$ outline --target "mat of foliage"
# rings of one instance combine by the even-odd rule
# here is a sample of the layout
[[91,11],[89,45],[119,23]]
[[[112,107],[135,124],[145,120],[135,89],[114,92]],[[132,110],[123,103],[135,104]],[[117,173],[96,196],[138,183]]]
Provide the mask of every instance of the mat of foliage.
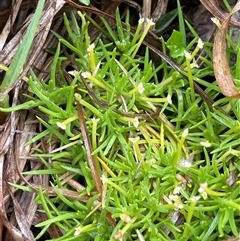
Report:
[[[1,108],[2,113],[11,112],[2,128],[0,161],[3,184],[1,188],[1,231],[6,225],[7,231],[1,233],[3,240],[160,240],[238,240],[240,219],[239,154],[239,101],[222,95],[213,77],[214,73],[212,62],[212,43],[208,41],[202,42],[190,23],[184,21],[180,5],[170,14],[166,16],[169,22],[165,27],[171,26],[172,19],[178,17],[179,29],[170,32],[167,39],[157,39],[154,22],[148,18],[141,18],[134,29],[130,24],[131,11],[120,18],[120,13],[114,11],[119,4],[110,4],[105,12],[94,9],[90,11],[98,16],[66,8],[66,14],[55,15],[65,3],[60,1],[59,6],[47,3],[44,9],[53,17],[51,21],[44,20],[48,27],[40,26],[45,39],[41,44],[45,44],[47,51],[41,51],[42,45],[33,44],[38,50],[31,49],[28,62],[17,82],[7,90],[14,92],[10,96],[13,107]],[[237,88],[239,72],[239,42],[231,42],[231,30],[229,34],[228,60],[232,67],[232,71]],[[49,61],[35,58],[39,52]],[[53,19],[53,33],[48,34]],[[1,64],[8,67],[10,58]],[[60,25],[58,19],[64,20]],[[31,65],[34,69],[28,72]],[[114,17],[108,15],[114,12]]]

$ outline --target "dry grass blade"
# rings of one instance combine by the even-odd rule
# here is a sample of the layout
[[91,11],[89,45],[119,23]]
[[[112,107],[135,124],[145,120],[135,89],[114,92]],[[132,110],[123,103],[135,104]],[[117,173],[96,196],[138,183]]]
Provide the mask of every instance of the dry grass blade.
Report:
[[155,7],[152,9],[154,9],[151,17],[153,21],[153,22],[157,22],[158,19],[167,12],[167,9],[169,0],[161,1],[163,0],[159,0],[156,2],[155,0]]
[[[24,70],[21,74],[21,76],[24,76],[28,72],[31,65],[36,57],[42,49],[43,44],[44,44],[50,30],[50,27],[54,17],[58,11],[62,8],[65,3],[63,0],[61,0],[56,2],[46,1],[45,8],[42,15],[39,25],[36,31],[36,35],[29,54],[28,59],[27,65],[24,66]],[[1,63],[7,66],[10,64],[13,57],[16,53],[18,49],[23,35],[32,19],[32,15],[30,18],[29,16],[26,23],[4,48],[0,53],[0,59]]]
[[6,211],[3,199],[4,195],[4,188],[3,186],[5,182],[4,183],[3,176],[4,178],[3,171],[3,166],[4,160],[5,158],[3,153],[1,153],[0,158],[0,240],[3,240],[3,224],[4,224],[11,234],[11,236],[15,238],[16,240],[23,241],[29,240],[30,239],[25,239],[25,237],[23,237],[22,233],[9,222],[6,213]]
[[91,170],[96,187],[97,191],[100,193],[102,193],[102,185],[98,171],[93,157],[92,154],[92,149],[91,144],[87,130],[84,117],[84,113],[83,108],[81,104],[77,103],[78,116],[79,116],[80,127],[83,138],[84,143],[86,150],[89,166]]
[[143,8],[142,6],[143,13],[142,11],[142,16],[144,19],[152,17],[151,16],[151,2],[152,4],[151,0],[150,1],[148,0],[144,0],[143,3]]
[[213,48],[213,59],[214,71],[216,79],[217,82],[221,90],[221,91],[225,96],[230,97],[240,98],[240,93],[236,88],[234,83],[233,82],[230,70],[228,63],[226,52],[226,37],[227,31],[232,15],[240,9],[240,2],[238,2],[232,10],[231,12],[223,22],[222,25],[218,31],[215,38]]
[[[5,124],[1,126],[0,151],[0,240],[23,240],[25,241],[34,239],[31,229],[36,212],[37,205],[34,199],[35,194],[18,191],[16,194],[14,187],[8,186],[8,182],[17,183],[23,179],[21,174],[27,161],[32,168],[35,164],[28,161],[27,157],[32,146],[24,146],[28,138],[35,132],[36,126],[33,124],[28,124],[27,120],[32,120],[30,115],[26,116],[28,113],[17,113],[15,112],[10,115]],[[41,68],[40,63],[45,62],[47,55],[43,48],[51,46],[46,40],[49,35],[50,27],[53,29],[52,23],[56,23],[56,13],[65,5],[65,0],[53,1],[46,0],[44,12],[40,21],[34,41],[28,56],[28,60],[22,71],[21,75],[26,75],[30,68],[37,66]],[[11,62],[18,49],[24,34],[33,17],[33,13],[29,12],[23,24],[14,37],[10,31],[17,18],[20,8],[29,1],[14,1],[11,14],[0,36],[0,63],[8,66]],[[19,98],[19,88],[21,87],[20,80],[20,76],[16,84],[7,89],[5,94],[14,88],[14,93],[12,105],[17,105]],[[37,185],[41,184],[41,180],[36,180],[35,177],[31,180]],[[54,42],[51,33],[48,41]],[[35,60],[41,56],[41,61]],[[57,26],[60,21],[55,24]]]
[[240,238],[232,236],[232,237],[229,238],[222,241],[240,241]]
[[[34,238],[34,236],[31,230],[30,229],[31,225],[31,221],[29,218],[29,214],[28,216],[26,212],[24,212],[19,203],[16,199],[11,191],[9,189],[9,192],[12,198],[14,207],[14,215],[16,219],[16,221],[24,236],[28,238],[29,240],[33,240]],[[27,201],[25,196],[25,202],[31,201],[31,198],[28,198]],[[32,202],[34,202],[34,198],[32,198]],[[25,195],[29,196],[29,195],[25,193]],[[35,205],[35,211],[36,209],[36,203]],[[32,195],[31,193],[30,195]]]
[[[0,216],[1,216],[0,220],[2,221],[1,226],[1,231],[0,238],[2,234],[3,224],[7,229],[5,232],[5,237],[11,237],[17,240],[33,240],[30,237],[30,228],[25,226],[23,230],[18,230],[16,227],[16,221],[14,224],[13,221],[16,217],[15,214],[19,213],[18,219],[17,223],[21,218],[21,221],[23,217],[18,210],[19,206],[13,196],[12,197],[13,202],[16,207],[15,211],[10,221],[8,219],[6,213],[11,201],[9,199],[9,191],[7,185],[7,181],[13,182],[17,182],[18,176],[16,172],[16,166],[17,164],[15,158],[16,158],[14,150],[15,150],[14,139],[15,133],[17,128],[19,117],[19,113],[12,113],[8,121],[5,125],[5,129],[1,134],[0,148],[1,152],[0,159],[0,172],[1,170],[0,177]],[[17,94],[16,92],[13,100],[13,104],[16,104],[17,100],[16,99]],[[6,240],[3,236],[0,240]],[[23,199],[26,205],[26,200]],[[10,214],[8,211],[8,217]],[[22,229],[23,227],[18,226]],[[24,145],[24,143],[21,144]],[[30,219],[27,220],[30,221]]]
[[[215,17],[223,22],[225,19],[229,17],[229,13],[225,12],[221,7],[218,0],[200,0],[200,1],[208,11],[212,13]],[[229,25],[236,28],[240,28],[239,20],[240,19],[235,16],[232,16],[229,20]]]
[[[80,103],[77,103],[77,107],[80,125],[80,127],[83,138],[84,143],[86,150],[89,166],[91,170],[96,187],[97,191],[101,194],[103,189],[99,174],[96,166],[95,161],[92,154],[92,148],[88,133],[87,128],[85,123],[83,107],[82,106]],[[107,213],[107,217],[109,224],[113,226],[113,227],[116,225],[115,220],[111,217],[110,213]]]
[[11,30],[11,29],[12,22],[14,22],[16,18],[19,11],[20,7],[22,3],[22,0],[18,0],[20,1],[15,1],[15,2],[12,8],[12,12],[9,16],[6,24],[5,25],[3,30],[1,34],[0,35],[0,52],[3,48],[3,46],[4,46],[8,36]]
[[[84,196],[79,195],[79,191],[74,191],[63,188],[59,188],[58,191],[60,193],[65,197],[67,197],[73,200],[77,200],[81,201],[85,203],[87,203],[92,196],[88,196],[84,195]],[[57,196],[57,194],[53,187],[44,187],[42,188],[46,195],[47,194],[49,196]],[[39,185],[37,185],[33,184],[32,186],[38,191],[39,189]],[[94,193],[92,194],[97,194],[95,193]]]

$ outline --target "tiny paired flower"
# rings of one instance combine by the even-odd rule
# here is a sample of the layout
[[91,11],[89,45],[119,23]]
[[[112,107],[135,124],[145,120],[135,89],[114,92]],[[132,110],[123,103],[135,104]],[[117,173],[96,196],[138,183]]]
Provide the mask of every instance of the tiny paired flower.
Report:
[[189,199],[193,202],[197,202],[200,198],[200,196],[194,196]]
[[88,52],[90,52],[94,50],[95,46],[95,44],[93,43],[89,45],[87,49]]
[[[151,19],[147,18],[148,19],[141,18],[138,23],[138,25],[137,29],[135,33],[135,35],[132,41],[132,44],[135,44],[136,41],[139,36],[141,36],[139,40],[136,45],[136,47],[134,51],[131,56],[133,59],[136,56],[137,52],[141,45],[144,40],[144,39],[151,28],[151,27],[155,25],[155,24]],[[142,26],[142,25],[144,22],[146,23],[144,27],[144,29],[142,33],[140,33]]]
[[168,94],[167,97],[167,102],[170,104],[172,104],[172,100],[171,95]]
[[[202,40],[199,37],[198,41],[197,46],[193,51],[192,53],[188,52],[189,51],[184,50],[184,54],[186,58],[188,60],[188,64],[192,70],[193,67],[194,68],[199,68],[199,67],[195,59],[196,54],[198,53],[199,49],[202,49],[204,44]],[[189,62],[192,60],[192,63]]]
[[57,122],[57,124],[56,122],[57,126],[63,130],[67,129],[66,128],[66,124],[63,122]]
[[192,59],[192,63],[190,63],[190,67],[191,69],[194,68],[199,68],[198,64],[196,62],[195,57],[194,59],[195,53],[195,52],[199,52],[198,51],[199,47],[197,50],[197,51],[194,52],[194,53],[191,54],[191,53],[185,50],[184,51],[185,56],[188,61],[191,61]]
[[95,230],[96,227],[95,224],[88,224],[88,225],[81,227],[83,226],[79,226],[75,228],[74,236],[77,236],[83,233],[89,232],[90,231]]
[[64,130],[66,130],[67,125],[69,124],[78,118],[77,116],[73,116],[67,119],[62,122],[58,122],[56,123],[58,127]]
[[145,89],[144,88],[143,84],[141,81],[138,85],[138,92],[141,94],[143,94]]
[[78,236],[80,233],[81,235],[82,227],[80,226],[75,228],[74,236]]
[[199,38],[198,41],[197,47],[200,49],[202,49],[204,45],[203,40],[202,42],[201,38]]
[[97,122],[101,119],[93,117],[92,120],[93,123],[99,123]]
[[199,192],[205,201],[207,198],[207,191],[208,185],[205,181],[205,183],[200,184],[200,189],[199,187],[198,191]]
[[139,26],[140,25],[144,23],[144,18],[140,18],[138,22]]
[[87,71],[86,72],[82,72],[82,74],[81,74],[83,78],[87,78],[91,76],[91,73]]
[[212,146],[212,144],[208,141],[203,141],[205,142],[200,142],[200,143],[202,146],[207,148]]
[[75,70],[71,71],[68,71],[68,75],[69,74],[75,77],[79,72]]
[[186,168],[192,167],[193,165],[193,158],[191,155],[190,157],[185,159],[181,160],[178,161],[179,166]]
[[101,178],[101,180],[104,186],[107,182],[107,177],[104,175],[102,175]]
[[135,87],[128,93],[133,94],[137,92],[141,94],[142,95],[143,94],[145,89],[142,82],[141,82],[136,86],[134,82]]
[[131,141],[133,143],[137,143],[140,139],[140,137],[138,136],[134,137],[129,137],[129,141]]
[[169,200],[172,201],[173,205],[174,204],[176,210],[182,209],[183,208],[183,204],[181,198],[177,195],[171,195],[173,194],[169,195]]
[[175,195],[179,194],[182,189],[182,187],[180,186],[178,186],[174,188],[173,193]]
[[124,213],[125,214],[121,214],[120,216],[121,220],[125,222],[126,223],[130,223],[132,220],[130,216]]
[[193,69],[194,68],[199,68],[199,66],[196,61],[194,57],[193,60],[191,64],[190,63],[190,67]]
[[121,231],[119,231],[115,233],[114,236],[115,239],[121,241],[123,240],[123,235]]
[[184,49],[184,54],[187,59],[191,60],[192,58],[191,54],[189,53],[191,52],[189,52],[185,50]]
[[152,21],[153,20],[148,18],[146,19],[147,25],[147,26],[151,27],[155,25],[156,24]]
[[212,16],[211,20],[219,29],[221,27],[221,23],[220,22],[217,18],[213,17]]
[[182,138],[183,136],[184,138],[188,135],[189,131],[189,129],[187,128],[185,129],[184,130],[182,134]]
[[206,182],[201,184],[200,183],[200,188],[198,190],[201,195],[202,195],[203,199],[207,199],[208,194],[209,196],[213,196],[220,197],[228,195],[224,192],[221,192],[213,190],[210,188],[208,188],[208,184]]
[[138,117],[134,117],[134,119],[133,124],[135,128],[138,128],[139,124],[139,120]]

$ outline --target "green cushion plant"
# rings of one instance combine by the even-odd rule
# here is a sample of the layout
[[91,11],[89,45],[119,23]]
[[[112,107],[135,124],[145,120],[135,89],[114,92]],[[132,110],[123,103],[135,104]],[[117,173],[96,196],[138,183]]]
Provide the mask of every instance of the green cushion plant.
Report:
[[[186,25],[196,37],[187,45],[183,25],[180,31],[174,31],[166,43],[162,39],[162,48],[165,53],[167,48],[181,70],[180,72],[163,60],[159,66],[155,66],[151,59],[148,47],[143,48],[144,54],[140,55],[139,50],[152,26],[152,21],[140,19],[134,35],[131,31],[128,14],[124,26],[117,10],[116,17],[116,28],[112,28],[106,20],[101,18],[104,28],[84,14],[78,11],[78,17],[71,13],[69,19],[64,13],[64,19],[69,39],[65,39],[56,33],[59,40],[48,81],[39,80],[33,71],[27,81],[29,88],[29,101],[15,107],[1,108],[2,111],[12,111],[37,107],[45,116],[37,119],[46,128],[26,144],[32,144],[44,138],[50,146],[57,146],[48,153],[36,148],[34,156],[43,164],[42,170],[25,171],[24,175],[47,175],[51,177],[51,187],[35,187],[38,191],[37,202],[42,206],[40,212],[46,213],[48,219],[35,226],[42,229],[35,239],[39,239],[52,223],[64,234],[56,241],[91,240],[194,240],[211,241],[239,235],[240,190],[239,181],[234,175],[240,171],[239,152],[239,101],[221,97],[216,82],[210,83],[204,78],[214,75],[211,60],[211,43],[203,44],[190,25]],[[196,83],[204,87],[207,95],[213,100],[217,99],[212,107],[206,104],[195,89]],[[91,42],[89,34],[89,21],[100,30],[99,36]],[[195,60],[203,47],[208,56],[200,58],[204,66],[199,69]],[[18,188],[29,191],[34,190],[30,187],[12,184]],[[233,45],[229,51],[238,53],[237,45]],[[68,62],[68,70],[62,66]],[[81,26],[77,23],[81,20]]]

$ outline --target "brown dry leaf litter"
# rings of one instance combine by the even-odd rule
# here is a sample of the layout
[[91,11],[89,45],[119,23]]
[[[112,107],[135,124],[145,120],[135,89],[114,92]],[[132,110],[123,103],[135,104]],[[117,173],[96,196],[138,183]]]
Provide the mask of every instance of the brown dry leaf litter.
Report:
[[[36,213],[37,206],[34,200],[35,194],[17,191],[9,185],[9,182],[22,184],[26,182],[21,174],[26,167],[29,169],[40,168],[38,162],[33,160],[29,162],[28,158],[31,154],[31,146],[25,146],[25,143],[35,135],[38,125],[33,114],[26,112],[19,112],[10,114],[5,124],[1,126],[0,149],[0,239],[5,241],[16,240],[20,241],[33,240],[34,238],[31,228],[34,222],[38,221]],[[46,61],[47,55],[43,50],[44,48],[56,45],[56,40],[53,39],[53,35],[49,34],[50,27],[58,31],[60,26],[54,18],[66,2],[62,0],[55,1],[47,0],[45,6],[44,11],[27,61],[23,71],[16,84],[5,92],[12,90],[13,94],[12,105],[17,105],[19,102],[19,97],[21,92],[25,91],[24,85],[21,81],[22,76],[27,75],[30,67],[41,69]],[[4,27],[2,26],[0,38],[0,63],[8,66],[16,52],[23,36],[34,14],[26,15],[26,11],[30,9],[26,6],[33,6],[34,1],[14,1],[11,9],[3,9],[3,12],[11,12],[6,22]],[[36,185],[44,185],[40,177],[35,177],[30,181]],[[39,221],[43,220],[47,217],[42,217]]]
[[[215,37],[213,48],[213,59],[214,71],[216,79],[217,82],[222,92],[225,96],[231,97],[240,98],[240,93],[236,88],[234,83],[233,82],[232,78],[227,57],[226,46],[226,37],[228,28],[232,15],[240,9],[240,2],[238,2],[223,22]],[[238,24],[238,28],[240,28],[240,24]]]
[[215,77],[221,91],[225,96],[230,97],[240,98],[240,93],[237,89],[233,81],[227,58],[226,45],[226,38],[228,27],[231,26],[235,27],[239,29],[240,28],[239,19],[235,16],[233,16],[236,12],[240,10],[240,2],[236,3],[236,4],[230,13],[225,12],[221,7],[218,1],[214,0],[201,0],[202,3],[217,19],[222,21],[222,24],[218,30],[214,40],[213,51],[213,62]]

